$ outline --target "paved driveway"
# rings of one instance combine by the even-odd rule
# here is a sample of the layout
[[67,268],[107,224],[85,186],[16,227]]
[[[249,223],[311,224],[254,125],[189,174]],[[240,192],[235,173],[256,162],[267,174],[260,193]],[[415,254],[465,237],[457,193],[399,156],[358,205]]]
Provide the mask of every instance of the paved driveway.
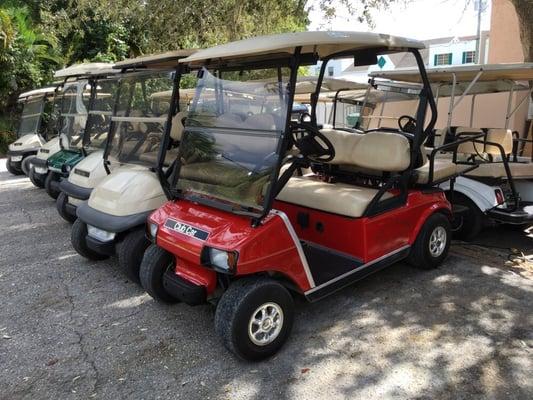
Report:
[[70,247],[70,226],[58,217],[54,203],[44,192],[33,187],[28,179],[14,177],[5,172],[4,159],[0,162],[0,399],[117,399],[121,398],[160,399],[284,399],[358,398],[362,399],[415,398],[419,399],[464,398],[533,399],[533,329],[531,309],[533,304],[533,275],[529,265],[505,265],[509,247],[519,247],[527,254],[533,252],[533,239],[521,232],[501,229],[489,229],[478,242],[491,248],[472,245],[456,246],[445,265],[435,271],[421,272],[400,263],[313,305],[297,301],[297,317],[291,338],[279,354],[264,363],[239,362],[224,349],[213,331],[213,311],[210,307],[168,306],[157,304],[138,287],[125,279],[114,261],[93,263],[80,258]]

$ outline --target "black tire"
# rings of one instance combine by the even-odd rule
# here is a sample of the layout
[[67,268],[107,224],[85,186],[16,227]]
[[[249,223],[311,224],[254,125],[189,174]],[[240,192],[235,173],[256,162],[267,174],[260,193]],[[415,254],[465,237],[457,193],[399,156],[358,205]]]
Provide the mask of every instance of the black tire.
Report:
[[480,233],[484,226],[485,216],[476,204],[466,196],[460,193],[454,192],[453,197],[453,205],[459,205],[467,208],[467,211],[456,216],[452,226],[453,237],[465,241],[471,241]]
[[117,253],[119,266],[125,273],[129,279],[140,284],[139,271],[145,251],[150,244],[150,241],[146,238],[145,233],[144,227],[128,232],[117,247]]
[[11,160],[9,157],[6,159],[6,168],[7,170],[10,174],[18,176],[19,175],[23,175],[23,172],[17,168],[12,165]]
[[66,205],[68,201],[68,196],[63,192],[61,192],[57,198],[56,201],[56,208],[60,216],[66,221],[70,223],[72,223],[76,220],[77,216],[76,215],[72,215],[66,211]]
[[60,180],[60,178],[59,174],[50,171],[47,175],[46,179],[45,180],[44,187],[47,193],[51,198],[55,199],[59,196],[60,192],[61,191],[54,190],[52,187],[52,182],[56,182]]
[[[271,356],[279,350],[288,338],[292,327],[294,316],[294,306],[292,296],[285,287],[273,279],[261,277],[250,277],[238,280],[230,285],[219,301],[215,315],[215,330],[222,340],[226,348],[244,360],[260,360]],[[252,341],[249,331],[249,325],[255,313],[260,307],[268,303],[273,303],[282,310],[283,316],[281,328],[278,334],[269,344],[259,345]]]
[[[447,256],[451,242],[451,226],[448,218],[444,215],[440,213],[434,213],[425,222],[418,235],[408,257],[408,262],[412,265],[418,268],[427,270],[436,268],[444,261]],[[432,245],[432,234],[436,234],[444,232],[444,239],[437,242],[440,243],[445,242],[443,249],[433,254],[429,247]],[[443,230],[436,231],[440,228]]]
[[87,226],[84,222],[79,219],[76,219],[72,227],[71,234],[71,242],[73,247],[76,251],[80,255],[85,258],[94,261],[105,260],[109,256],[100,254],[88,248],[86,242],[87,230]]
[[146,250],[143,257],[139,272],[139,276],[141,285],[150,296],[156,300],[166,303],[176,303],[180,301],[167,292],[163,285],[163,275],[175,262],[175,256],[154,244],[151,244]]
[[31,169],[31,162],[36,156],[32,154],[31,154],[24,157],[21,163],[21,168],[23,173],[28,177]]
[[44,181],[40,176],[35,173],[35,167],[32,166],[29,175],[30,180],[36,187],[40,188],[44,188]]

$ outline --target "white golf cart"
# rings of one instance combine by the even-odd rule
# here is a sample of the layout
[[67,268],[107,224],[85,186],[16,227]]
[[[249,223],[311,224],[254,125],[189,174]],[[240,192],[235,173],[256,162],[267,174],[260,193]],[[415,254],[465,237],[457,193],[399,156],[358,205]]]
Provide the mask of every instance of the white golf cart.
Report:
[[[85,165],[79,174],[73,174],[70,183],[90,195],[87,201],[77,202],[77,218],[73,225],[71,239],[74,249],[85,258],[93,260],[104,259],[112,255],[117,255],[119,264],[131,280],[138,281],[138,270],[145,249],[150,242],[144,237],[146,216],[167,200],[156,171],[157,158],[162,146],[169,148],[166,167],[173,162],[183,129],[182,122],[186,115],[186,101],[181,101],[179,86],[184,69],[178,65],[178,60],[192,54],[193,50],[179,50],[162,54],[147,56],[116,63],[115,68],[122,71],[103,160],[91,159],[89,165]],[[99,166],[100,161],[106,175],[102,180],[102,171]]]
[[[532,160],[519,154],[524,142],[532,142],[516,131],[512,131],[509,126],[512,117],[517,111],[526,106],[532,92],[526,82],[533,79],[533,63],[480,65],[430,69],[428,75],[437,98],[449,97],[448,115],[445,128],[436,130],[426,144],[430,146],[453,142],[457,138],[477,136],[476,141],[460,145],[458,163],[468,160],[475,163],[479,166],[457,179],[452,189],[447,182],[440,186],[453,195],[449,198],[455,203],[465,207],[469,210],[456,228],[456,236],[466,240],[474,238],[488,221],[524,226],[533,223],[533,164]],[[489,126],[482,122],[474,125],[476,102],[480,95],[508,92],[505,117],[500,127]],[[467,95],[471,97],[469,120],[468,126],[453,126],[452,122],[455,112]],[[399,70],[388,72],[376,73],[372,75],[403,82],[420,82],[414,70]],[[515,92],[517,96],[516,104],[512,105]],[[485,119],[493,116],[481,115]]]
[[[105,74],[110,71],[111,64],[105,63],[87,63],[78,64],[56,71],[53,78],[64,81],[60,85],[61,95],[57,96],[59,112],[57,127],[59,135],[41,147],[38,152],[36,157],[31,160],[30,180],[37,186],[46,188],[49,195],[55,199],[58,195],[57,184],[63,171],[52,171],[49,167],[49,161],[60,152],[64,150],[68,151],[70,146],[77,143],[81,145],[83,130],[87,120],[87,109],[90,98],[90,87],[88,83],[88,76],[96,71],[100,71]],[[63,162],[61,156],[56,163],[60,166]]]
[[37,153],[40,147],[57,135],[55,129],[51,129],[53,124],[54,117],[52,107],[56,86],[51,86],[26,92],[21,94],[18,99],[18,103],[22,105],[22,110],[19,127],[17,133],[17,140],[8,146],[6,166],[9,172],[14,175],[19,175],[23,174],[28,175],[30,166],[29,162]]

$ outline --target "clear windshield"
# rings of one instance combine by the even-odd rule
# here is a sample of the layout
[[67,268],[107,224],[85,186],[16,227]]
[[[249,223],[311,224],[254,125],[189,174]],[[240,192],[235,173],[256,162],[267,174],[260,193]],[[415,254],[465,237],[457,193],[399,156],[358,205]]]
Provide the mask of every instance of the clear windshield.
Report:
[[96,90],[91,108],[88,113],[88,118],[84,136],[84,146],[91,150],[104,149],[108,133],[118,85],[118,79],[101,79],[96,82]]
[[61,143],[63,148],[82,148],[82,143],[83,133],[86,125],[87,117],[87,110],[90,98],[90,87],[86,80],[65,84],[63,91],[61,106],[60,123],[60,127]]
[[27,134],[33,134],[38,133],[41,117],[43,111],[44,105],[44,96],[38,97],[31,98],[25,101],[23,105],[23,109],[20,123],[18,132],[18,136],[20,137]]
[[45,102],[45,106],[41,124],[41,133],[46,140],[48,141],[55,137],[59,134],[59,127],[61,110],[61,106],[63,97],[62,92],[62,88],[57,88],[53,98],[49,99]]
[[181,142],[179,159],[181,163],[177,189],[187,197],[200,197],[214,199],[245,207],[248,211],[260,213],[264,208],[265,199],[271,180],[273,171],[279,160],[278,148],[287,117],[287,85],[289,78],[289,70],[285,68],[280,71],[281,78],[280,82],[261,82],[256,79],[277,76],[277,69],[230,72],[222,72],[220,77],[205,69],[201,71],[196,94],[186,121],[185,134]]
[[112,123],[111,134],[107,155],[108,159],[113,162],[141,164],[150,167],[156,165],[160,145],[166,124],[173,84],[173,73],[169,72],[151,73],[135,74],[121,78],[116,113],[111,117]]

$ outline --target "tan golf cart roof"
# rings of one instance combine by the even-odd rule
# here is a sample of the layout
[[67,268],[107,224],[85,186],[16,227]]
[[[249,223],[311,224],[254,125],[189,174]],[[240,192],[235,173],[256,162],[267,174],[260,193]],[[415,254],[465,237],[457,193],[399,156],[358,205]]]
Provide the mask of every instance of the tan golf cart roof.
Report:
[[337,31],[308,31],[302,32],[288,33],[256,37],[233,42],[198,51],[194,54],[180,61],[184,63],[199,64],[208,61],[248,58],[246,59],[260,58],[265,55],[285,53],[292,54],[298,46],[302,48],[301,54],[317,54],[321,59],[334,54],[373,48],[388,48],[401,51],[410,48],[420,49],[426,47],[422,42],[405,38],[382,34],[363,32]]
[[[428,79],[433,83],[443,83],[452,81],[452,74],[455,74],[457,82],[468,82],[474,80],[480,71],[482,72],[477,81],[502,81],[506,80],[511,81],[522,81],[533,80],[533,63],[513,63],[511,64],[499,64],[471,65],[453,66],[442,68],[435,68],[427,69]],[[370,76],[375,77],[406,82],[421,82],[421,77],[418,69],[399,69],[391,71],[379,71],[371,73]]]
[[141,56],[136,58],[128,59],[118,62],[113,66],[116,69],[146,68],[146,67],[155,68],[167,68],[176,66],[178,60],[188,57],[197,51],[196,49],[181,49],[163,53],[150,55]]
[[39,97],[54,94],[56,88],[55,86],[53,87],[46,87],[25,92],[20,94],[17,101],[21,101],[31,97]]
[[63,78],[83,76],[105,75],[109,74],[113,74],[117,72],[116,70],[113,70],[113,64],[109,63],[85,63],[81,64],[75,64],[71,66],[61,69],[55,72],[54,78]]

